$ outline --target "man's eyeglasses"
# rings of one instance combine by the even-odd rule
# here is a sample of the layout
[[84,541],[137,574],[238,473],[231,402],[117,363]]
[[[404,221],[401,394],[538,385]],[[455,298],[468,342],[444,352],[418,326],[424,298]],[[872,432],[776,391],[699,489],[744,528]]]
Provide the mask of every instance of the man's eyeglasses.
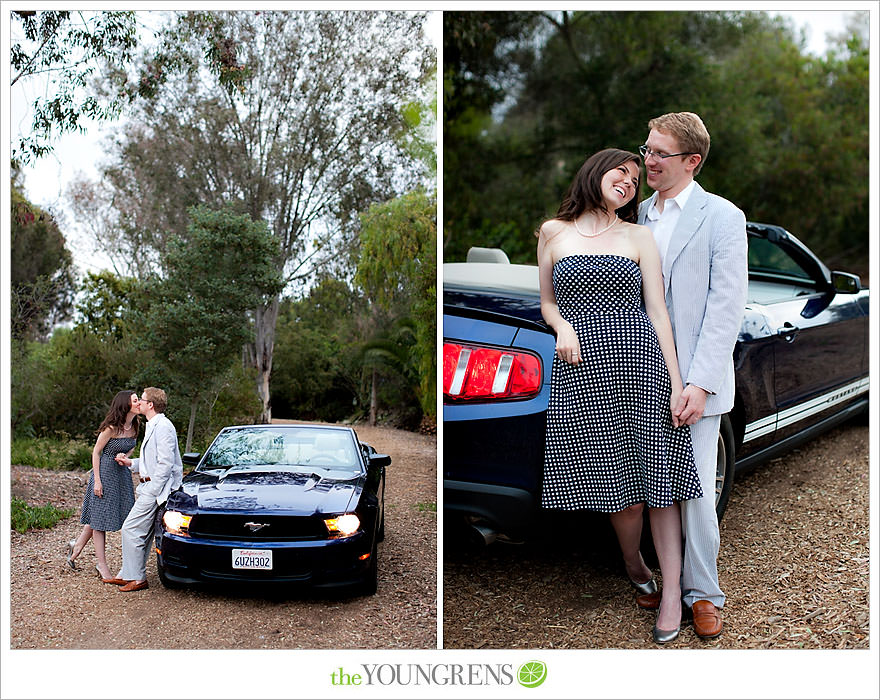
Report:
[[650,155],[662,160],[668,158],[676,156],[683,156],[697,154],[694,152],[685,152],[670,154],[663,154],[650,150],[646,145],[642,145],[637,149],[644,159],[647,159]]

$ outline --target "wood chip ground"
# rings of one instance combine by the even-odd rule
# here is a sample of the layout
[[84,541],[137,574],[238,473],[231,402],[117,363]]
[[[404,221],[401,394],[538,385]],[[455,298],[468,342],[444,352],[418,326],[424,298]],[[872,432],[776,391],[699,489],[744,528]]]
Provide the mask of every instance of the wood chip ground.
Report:
[[[670,648],[771,649],[869,649],[869,430],[863,419],[837,429],[738,478],[721,529],[720,580],[728,599],[723,612],[724,633],[716,640],[702,640],[687,626]],[[637,608],[612,533],[601,519],[547,521],[536,539],[521,545],[495,544],[481,551],[445,539],[443,639],[444,648],[645,649],[656,648],[650,637],[655,614]]]

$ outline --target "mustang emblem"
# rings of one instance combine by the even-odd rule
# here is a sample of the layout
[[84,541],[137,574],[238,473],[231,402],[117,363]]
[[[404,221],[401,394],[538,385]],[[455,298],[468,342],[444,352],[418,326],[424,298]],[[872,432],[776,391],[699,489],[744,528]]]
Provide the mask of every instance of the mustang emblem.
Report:
[[256,532],[270,525],[269,523],[246,522],[243,526],[254,532]]

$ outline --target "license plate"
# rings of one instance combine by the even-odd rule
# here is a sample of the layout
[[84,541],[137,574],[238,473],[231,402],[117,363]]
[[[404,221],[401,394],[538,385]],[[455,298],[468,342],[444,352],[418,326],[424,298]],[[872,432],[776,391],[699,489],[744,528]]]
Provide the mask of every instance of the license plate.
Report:
[[272,570],[272,551],[261,549],[254,550],[246,549],[232,549],[232,569],[247,569]]

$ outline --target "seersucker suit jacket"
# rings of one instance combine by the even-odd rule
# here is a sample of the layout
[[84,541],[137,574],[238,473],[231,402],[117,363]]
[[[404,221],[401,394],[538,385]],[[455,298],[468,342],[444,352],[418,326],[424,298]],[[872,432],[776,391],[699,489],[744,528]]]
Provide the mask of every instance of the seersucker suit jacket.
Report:
[[[746,302],[748,283],[748,259],[745,217],[742,211],[729,201],[706,191],[696,182],[695,187],[688,199],[672,234],[662,268],[666,302],[672,324],[681,376],[685,384],[694,384],[708,391],[704,415],[716,415],[728,412],[734,404],[734,377],[733,350],[740,331]],[[644,225],[652,197],[642,202],[639,208],[638,223]]]
[[144,440],[141,446],[139,458],[133,460],[130,469],[144,477],[150,477],[150,481],[138,485],[138,495],[148,495],[156,498],[157,503],[161,504],[166,501],[170,493],[182,484],[182,460],[180,455],[176,430],[173,424],[163,413],[159,413],[147,422]]

